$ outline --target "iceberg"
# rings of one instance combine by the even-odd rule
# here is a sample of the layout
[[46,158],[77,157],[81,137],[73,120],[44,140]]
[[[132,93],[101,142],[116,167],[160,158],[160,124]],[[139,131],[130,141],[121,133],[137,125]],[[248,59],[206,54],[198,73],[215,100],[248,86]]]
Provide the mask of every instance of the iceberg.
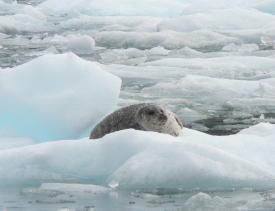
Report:
[[63,182],[76,183],[83,182],[106,187],[110,186],[117,189],[166,188],[191,188],[195,187],[202,188],[212,187],[227,188],[254,187],[275,187],[274,153],[275,147],[275,126],[267,123],[260,123],[238,134],[229,136],[213,136],[200,132],[184,128],[182,137],[173,137],[169,135],[152,132],[139,131],[130,129],[108,134],[101,139],[91,140],[87,138],[75,140],[66,140],[43,143],[0,151],[0,180],[2,184],[32,183]]
[[121,79],[111,74],[106,72],[94,63],[83,60],[72,53],[58,55],[45,55],[19,66],[12,68],[0,69],[0,99],[1,103],[0,108],[0,113],[1,117],[0,124],[0,128],[9,127],[19,132],[42,141],[78,138],[87,129],[94,125],[107,115],[114,110],[120,90]]

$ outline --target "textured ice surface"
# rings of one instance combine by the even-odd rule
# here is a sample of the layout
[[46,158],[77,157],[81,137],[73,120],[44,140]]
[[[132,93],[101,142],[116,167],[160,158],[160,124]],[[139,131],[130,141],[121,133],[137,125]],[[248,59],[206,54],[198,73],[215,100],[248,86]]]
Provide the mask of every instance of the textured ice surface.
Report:
[[184,137],[177,138],[164,134],[131,130],[121,131],[107,135],[101,139],[95,140],[84,139],[78,140],[68,140],[44,143],[0,151],[0,173],[1,183],[11,182],[16,183],[30,183],[34,181],[38,183],[47,181],[66,182],[93,181],[93,184],[107,185],[116,182],[118,188],[145,188],[164,187],[168,188],[217,187],[261,187],[267,185],[271,188],[275,185],[274,181],[275,171],[274,165],[275,160],[274,153],[275,148],[274,141],[274,126],[266,123],[261,123],[240,134],[222,137],[209,135],[189,129],[183,129]]
[[1,33],[12,34],[16,34],[20,32],[30,32],[30,31],[34,32],[50,30],[54,30],[58,28],[52,23],[46,22],[44,17],[43,14],[38,14],[39,11],[35,10],[30,10],[29,12],[29,7],[26,12],[24,12],[28,14],[17,14],[10,16],[0,16],[0,31]]
[[[221,48],[231,42],[236,43],[242,42],[237,38],[230,37],[217,33],[207,30],[201,30],[184,33],[174,31],[164,30],[162,31],[149,33],[147,32],[135,32],[113,31],[105,31],[96,33],[95,38],[96,43],[100,46],[111,48],[111,47],[118,48],[127,48],[134,47],[140,49],[150,49],[157,46],[161,46],[167,49],[180,49],[186,46],[193,48],[201,49],[208,48]],[[112,37],[112,39],[109,38]]]
[[193,4],[183,10],[182,14],[190,14],[203,12],[207,11],[211,9],[219,9],[236,8],[236,7],[243,8],[253,8],[263,12],[274,14],[275,14],[274,7],[274,1],[270,1],[262,0],[264,1],[254,0],[249,1],[243,0],[232,0],[234,1],[228,0],[210,1],[204,0],[201,0],[197,1],[193,1]]
[[67,49],[73,51],[75,53],[83,54],[88,53],[92,53],[94,49],[95,43],[95,41],[90,36],[84,35],[83,36],[71,38],[68,42]]
[[188,15],[184,15],[179,17],[166,19],[159,23],[158,28],[160,30],[170,30],[182,32],[197,30],[204,28],[215,30],[237,30],[258,29],[271,28],[275,26],[274,24],[275,16],[270,14],[259,12],[254,10],[250,10],[238,8],[229,8],[231,9],[211,10],[204,13],[199,13]]
[[188,5],[183,2],[175,0],[170,1],[168,0],[150,0],[152,1],[141,0],[137,2],[133,0],[128,1],[110,0],[98,0],[90,2],[89,0],[73,1],[69,2],[65,0],[56,1],[52,0],[48,0],[39,5],[39,7],[49,7],[54,8],[55,12],[62,13],[69,13],[73,9],[83,14],[94,15],[98,16],[98,15],[102,16],[115,15],[124,15],[133,16],[137,15],[142,16],[162,16],[167,17],[180,15],[181,11]]
[[117,77],[104,71],[94,63],[83,60],[71,53],[60,55],[48,55],[35,59],[30,62],[14,68],[0,69],[1,79],[0,93],[1,97],[0,113],[1,117],[0,124],[1,128],[8,126],[26,135],[35,137],[41,141],[62,139],[67,138],[75,138],[81,135],[86,129],[95,124],[114,109],[116,105],[119,93],[121,80]]
[[228,100],[234,98],[244,98],[248,99],[252,97],[267,98],[271,98],[275,97],[275,79],[264,79],[260,81],[246,81],[238,80],[220,79],[216,79],[200,76],[191,75],[187,75],[176,83],[172,84],[163,82],[149,88],[144,88],[141,93],[146,96],[150,96],[175,97],[185,96],[186,99],[193,98],[198,102],[219,103],[224,103]]

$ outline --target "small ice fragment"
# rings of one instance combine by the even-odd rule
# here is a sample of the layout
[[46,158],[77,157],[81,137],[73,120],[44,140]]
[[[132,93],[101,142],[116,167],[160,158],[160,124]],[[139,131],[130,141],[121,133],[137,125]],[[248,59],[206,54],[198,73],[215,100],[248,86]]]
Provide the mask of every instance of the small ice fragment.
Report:
[[27,6],[24,6],[24,14],[28,15],[37,20],[44,22],[47,20],[46,16],[41,12],[35,8],[29,5],[25,5]]
[[25,188],[20,191],[20,195],[26,196],[27,195],[43,196],[52,197],[57,197],[55,196],[65,193],[57,190],[48,190],[44,189],[46,190],[41,189],[43,190],[33,187],[28,187],[26,188]]
[[73,38],[68,41],[67,49],[73,51],[74,53],[78,53],[82,54],[91,53],[93,52],[95,46],[95,42],[93,38],[87,35],[83,35],[83,36]]
[[265,118],[264,114],[261,114],[259,118],[261,119],[265,119]]
[[119,182],[115,180],[111,180],[108,184],[111,188],[115,188],[119,186]]
[[271,41],[270,37],[266,36],[263,36],[260,38],[262,43],[265,44],[270,43],[268,42],[272,42]]

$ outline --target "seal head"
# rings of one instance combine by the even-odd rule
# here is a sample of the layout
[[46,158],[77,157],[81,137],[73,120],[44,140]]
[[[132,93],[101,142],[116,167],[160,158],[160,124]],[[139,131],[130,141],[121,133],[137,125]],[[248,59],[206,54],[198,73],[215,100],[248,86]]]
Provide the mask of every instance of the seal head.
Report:
[[142,126],[146,131],[154,131],[156,132],[169,134],[175,136],[182,136],[182,130],[183,126],[181,121],[179,119],[173,112],[168,109],[156,104],[152,104],[138,110],[135,117],[138,124]]

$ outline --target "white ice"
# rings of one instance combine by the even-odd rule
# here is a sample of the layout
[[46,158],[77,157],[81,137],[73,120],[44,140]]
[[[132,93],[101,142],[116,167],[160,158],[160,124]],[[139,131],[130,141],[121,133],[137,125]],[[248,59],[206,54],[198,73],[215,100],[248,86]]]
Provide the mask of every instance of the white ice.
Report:
[[83,60],[71,53],[59,55],[46,55],[33,60],[30,62],[10,69],[8,68],[0,70],[1,77],[0,82],[1,98],[0,112],[1,118],[0,123],[0,127],[10,127],[26,135],[35,137],[41,141],[62,139],[79,137],[85,130],[95,124],[115,108],[120,89],[121,80],[117,77],[104,71],[94,63]]
[[275,161],[274,150],[275,126],[267,123],[261,123],[238,134],[229,136],[213,136],[188,129],[183,129],[183,137],[177,138],[169,135],[152,132],[137,131],[132,129],[117,132],[107,135],[100,139],[94,140],[85,139],[75,140],[68,140],[44,143],[0,151],[0,173],[1,183],[11,182],[16,183],[27,183],[34,180],[41,183],[46,181],[65,182],[93,181],[93,184],[98,184],[108,187],[108,184],[116,182],[118,188],[142,188],[165,187],[169,188],[216,187],[224,188],[229,187],[261,187],[267,185],[274,188],[275,169],[273,165]]
[[83,35],[83,36],[71,38],[68,42],[67,49],[70,50],[75,53],[85,54],[86,53],[92,53],[94,49],[95,45],[95,42],[93,38],[89,36],[85,35]]
[[83,14],[94,15],[94,16],[123,15],[133,16],[137,15],[142,16],[146,15],[151,16],[162,16],[167,17],[180,15],[182,11],[188,4],[180,1],[174,0],[168,1],[170,0],[150,0],[152,1],[141,0],[137,2],[133,0],[128,1],[110,0],[98,0],[91,2],[88,0],[71,1],[69,2],[65,0],[53,1],[55,0],[48,0],[39,5],[39,7],[49,7],[54,8],[55,12],[62,13],[68,13],[73,9]]

